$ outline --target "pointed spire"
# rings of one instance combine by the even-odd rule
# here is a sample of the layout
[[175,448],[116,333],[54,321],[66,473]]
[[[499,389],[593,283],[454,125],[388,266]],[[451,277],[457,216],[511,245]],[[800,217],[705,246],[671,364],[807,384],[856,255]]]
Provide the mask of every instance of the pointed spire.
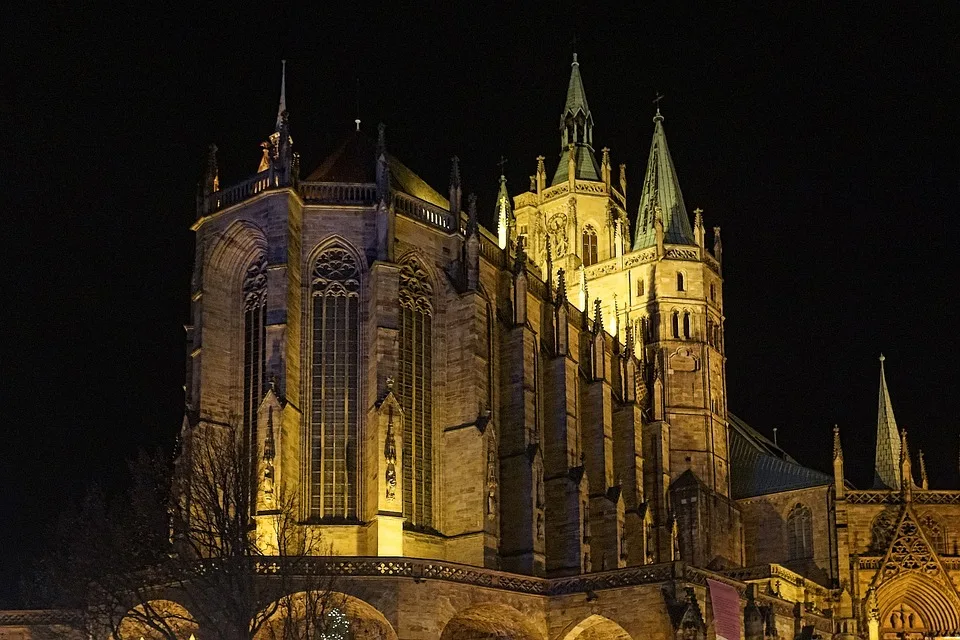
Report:
[[[502,249],[506,249],[508,245],[510,237],[510,229],[513,224],[513,212],[510,197],[506,185],[506,179],[503,173],[503,167],[501,163],[501,173],[499,183],[499,189],[496,204],[496,216],[498,228],[498,246]],[[502,158],[500,162],[505,162]]]
[[573,57],[571,65],[571,72],[568,87],[563,117],[576,115],[578,113],[582,113],[585,117],[590,117],[590,110],[586,99],[585,92],[580,72],[577,53],[573,53]]
[[654,119],[654,133],[643,184],[636,226],[636,233],[633,245],[634,250],[642,249],[656,244],[656,210],[659,209],[663,218],[664,234],[664,241],[669,244],[696,244],[683,198],[675,168],[666,140],[662,117],[658,111]]
[[[566,99],[560,122],[561,144],[561,158],[551,185],[559,184],[573,179],[601,181],[600,168],[593,153],[593,119],[586,98],[576,53],[574,53]],[[572,165],[574,176],[570,175]]]
[[462,205],[462,196],[460,166],[458,156],[454,155],[451,159],[451,166],[449,192],[450,196],[449,200],[450,208],[450,212],[455,216],[460,213]]
[[921,488],[924,490],[929,490],[929,483],[925,461],[924,454],[922,450],[918,450],[919,463],[920,467],[921,479]]
[[563,268],[559,268],[557,275],[557,294],[556,299],[558,305],[562,305],[566,302],[567,298],[566,288],[565,271]]
[[280,95],[278,111],[276,122],[275,131],[279,131],[282,125],[283,115],[287,110],[285,92],[285,78],[286,60],[282,59],[282,73]]
[[468,196],[468,218],[466,234],[468,238],[476,236],[478,232],[477,205],[477,195],[471,192]]
[[593,333],[598,334],[603,331],[602,319],[602,315],[601,302],[600,298],[596,298],[594,302],[594,316]]
[[385,129],[385,124],[381,122],[378,126],[378,136],[376,146],[376,180],[378,201],[386,202],[389,192],[389,165],[386,148]]
[[878,406],[876,451],[875,456],[875,471],[874,488],[901,489],[901,476],[899,466],[901,458],[901,439],[894,415],[885,377],[884,357],[881,353],[880,359],[880,384]]
[[906,430],[902,430],[901,445],[900,467],[901,493],[905,502],[910,502],[912,498],[912,491],[914,487],[911,458],[910,457]]
[[843,498],[845,493],[844,466],[843,454],[838,425],[834,425],[833,434],[834,432],[833,449],[833,465],[835,494],[838,499]]

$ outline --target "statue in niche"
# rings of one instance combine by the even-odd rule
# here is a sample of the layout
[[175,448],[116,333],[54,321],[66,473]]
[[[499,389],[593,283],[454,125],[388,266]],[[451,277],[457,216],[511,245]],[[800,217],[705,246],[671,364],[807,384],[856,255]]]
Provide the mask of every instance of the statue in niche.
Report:
[[536,468],[536,507],[539,509],[543,509],[545,505],[545,492],[542,468]]
[[[397,481],[396,464],[397,456],[395,436],[393,426],[393,413],[391,407],[389,411],[384,453],[385,463],[386,461],[385,482],[386,486],[385,495],[386,500],[393,501],[396,499],[396,491]],[[392,378],[388,382],[388,386],[392,392]]]
[[559,258],[565,256],[568,250],[567,229],[567,216],[563,212],[555,215],[549,220],[547,232],[549,236],[554,257]]
[[495,519],[497,510],[497,504],[496,493],[498,485],[496,471],[496,453],[492,437],[488,446],[487,465],[487,518],[491,521]]

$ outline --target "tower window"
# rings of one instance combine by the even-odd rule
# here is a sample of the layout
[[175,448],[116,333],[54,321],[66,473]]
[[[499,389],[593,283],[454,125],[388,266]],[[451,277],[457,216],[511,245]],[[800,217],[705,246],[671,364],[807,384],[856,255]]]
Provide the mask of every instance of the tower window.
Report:
[[685,339],[690,339],[691,335],[691,321],[689,312],[685,312],[683,316],[683,335]]
[[710,288],[710,297],[711,301],[715,302],[716,300],[716,288],[714,283],[711,283]]
[[314,518],[357,518],[359,393],[359,354],[360,332],[359,307],[360,273],[356,258],[342,247],[327,249],[317,258],[311,275],[312,319],[312,342],[309,457],[310,461],[310,516]]
[[676,310],[672,314],[672,334],[674,338],[680,338],[679,327],[679,314]]
[[432,527],[432,461],[433,445],[432,398],[432,287],[426,273],[418,263],[412,262],[400,266],[400,359],[398,377],[399,399],[404,412],[403,459],[403,513],[408,522],[418,526]]
[[685,291],[685,280],[683,272],[677,272],[677,291],[680,292]]
[[640,278],[637,283],[637,295],[642,297],[645,293],[645,280],[642,278]]
[[598,262],[598,239],[596,231],[590,226],[586,226],[582,233],[582,260],[584,266],[589,266]]
[[791,510],[787,518],[788,558],[792,560],[801,560],[813,558],[813,540],[812,517],[810,509],[804,505],[797,503]]

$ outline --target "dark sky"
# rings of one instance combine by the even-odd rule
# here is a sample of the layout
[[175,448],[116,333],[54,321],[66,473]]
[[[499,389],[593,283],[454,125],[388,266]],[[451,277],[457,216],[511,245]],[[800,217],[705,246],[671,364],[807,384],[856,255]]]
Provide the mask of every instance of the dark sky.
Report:
[[267,4],[256,12],[201,6],[189,12],[85,3],[71,9],[24,2],[6,20],[2,94],[5,249],[12,295],[5,296],[2,388],[5,434],[0,452],[0,597],[14,605],[12,583],[61,509],[92,480],[117,490],[136,447],[170,446],[180,423],[195,191],[203,150],[213,140],[220,146],[221,179],[225,185],[252,174],[275,117],[281,58],[288,58],[288,100],[293,134],[306,174],[353,128],[359,77],[360,115],[368,132],[385,121],[391,151],[443,193],[451,154],[462,158],[466,191],[475,190],[489,222],[502,153],[512,193],[525,188],[540,153],[553,172],[559,150],[558,126],[575,35],[598,147],[610,146],[614,163],[628,163],[632,213],[652,133],[653,97],[660,90],[667,134],[688,208],[703,207],[708,226],[723,226],[729,407],[765,434],[778,427],[780,444],[805,463],[828,471],[832,424],[842,426],[849,478],[862,487],[871,481],[878,378],[877,356],[884,351],[897,421],[925,451],[933,487],[958,487],[959,376],[956,248],[960,90],[959,16],[957,3],[791,3],[678,9],[672,1],[643,7],[549,2],[505,10],[481,2],[405,11],[352,3],[316,3],[308,10]]

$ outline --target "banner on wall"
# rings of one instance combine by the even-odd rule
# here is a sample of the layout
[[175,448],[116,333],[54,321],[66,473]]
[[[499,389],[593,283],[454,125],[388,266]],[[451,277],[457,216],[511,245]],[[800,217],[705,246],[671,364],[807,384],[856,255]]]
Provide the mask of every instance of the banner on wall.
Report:
[[708,579],[708,586],[710,591],[716,636],[717,640],[741,640],[740,607],[740,600],[739,593],[732,585]]

